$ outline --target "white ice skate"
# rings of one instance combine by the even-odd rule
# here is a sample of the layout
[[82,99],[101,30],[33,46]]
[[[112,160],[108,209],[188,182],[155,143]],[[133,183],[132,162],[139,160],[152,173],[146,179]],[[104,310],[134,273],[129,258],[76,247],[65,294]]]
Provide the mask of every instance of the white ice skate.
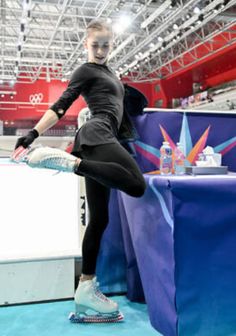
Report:
[[77,158],[74,156],[62,150],[56,148],[46,147],[41,147],[37,148],[34,148],[28,152],[27,157],[26,155],[25,161],[30,167],[35,168],[44,168],[67,172],[74,172],[74,168],[75,168]]
[[118,322],[123,320],[123,315],[119,312],[117,303],[113,301],[108,298],[99,290],[97,280],[96,282],[96,277],[92,280],[80,281],[79,285],[76,291],[75,295],[76,313],[70,313],[69,320],[74,323],[105,323]]

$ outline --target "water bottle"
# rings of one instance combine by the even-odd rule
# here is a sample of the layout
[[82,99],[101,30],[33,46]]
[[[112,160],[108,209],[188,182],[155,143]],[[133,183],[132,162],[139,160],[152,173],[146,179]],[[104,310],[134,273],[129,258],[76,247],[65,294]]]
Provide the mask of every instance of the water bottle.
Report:
[[185,161],[183,152],[183,148],[181,144],[181,143],[178,142],[174,152],[174,171],[176,175],[183,175],[185,172]]
[[164,141],[160,149],[160,174],[163,175],[170,175],[172,172],[172,150],[168,142]]

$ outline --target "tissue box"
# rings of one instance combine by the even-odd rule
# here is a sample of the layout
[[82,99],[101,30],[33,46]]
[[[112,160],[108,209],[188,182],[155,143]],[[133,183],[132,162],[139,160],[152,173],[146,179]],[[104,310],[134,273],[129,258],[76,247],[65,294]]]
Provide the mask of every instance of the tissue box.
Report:
[[216,166],[221,166],[222,160],[222,155],[219,153],[214,153],[212,154],[206,154],[205,157],[206,155],[206,160],[209,160],[211,157],[213,160],[216,164]]
[[185,167],[185,172],[186,174],[195,175],[224,175],[228,173],[228,167],[226,166],[205,167],[193,166],[188,166],[190,167]]

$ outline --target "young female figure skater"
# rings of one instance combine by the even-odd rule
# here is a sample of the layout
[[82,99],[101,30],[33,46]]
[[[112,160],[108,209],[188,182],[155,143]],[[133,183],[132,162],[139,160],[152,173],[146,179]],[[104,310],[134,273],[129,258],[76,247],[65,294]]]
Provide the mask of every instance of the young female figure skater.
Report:
[[85,234],[82,246],[82,274],[75,295],[75,301],[77,305],[77,313],[86,313],[87,309],[92,309],[109,318],[118,316],[118,304],[103,295],[98,288],[95,274],[96,262],[102,235],[108,223],[108,209],[110,188],[117,188],[134,197],[141,197],[145,190],[145,181],[136,163],[132,157],[123,147],[117,139],[123,115],[124,87],[117,77],[107,65],[108,57],[112,47],[113,34],[111,26],[104,20],[94,20],[87,26],[87,35],[84,45],[88,53],[88,62],[76,69],[67,88],[55,104],[51,106],[32,130],[25,136],[18,139],[16,149],[20,146],[27,147],[41,134],[54,125],[63,115],[77,97],[81,94],[86,101],[92,116],[78,131],[75,140],[72,155],[57,149],[46,147],[33,150],[28,156],[28,164],[33,167],[41,167],[73,172],[78,175],[85,176],[86,192],[89,211],[89,222]]

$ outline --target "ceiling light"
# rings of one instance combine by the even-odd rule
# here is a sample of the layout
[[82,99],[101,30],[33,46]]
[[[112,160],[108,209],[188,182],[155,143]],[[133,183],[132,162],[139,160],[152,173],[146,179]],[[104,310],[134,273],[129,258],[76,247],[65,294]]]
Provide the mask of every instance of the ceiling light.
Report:
[[23,8],[24,10],[28,10],[29,9],[31,4],[29,3],[32,1],[28,0],[23,0]]
[[131,17],[127,15],[123,15],[119,17],[118,21],[114,24],[113,28],[115,33],[117,34],[121,34],[122,33],[130,26],[131,22]]
[[21,25],[25,25],[27,22],[28,21],[24,18],[21,18]]
[[201,11],[199,7],[195,7],[193,10],[193,11],[195,14],[199,14]]

